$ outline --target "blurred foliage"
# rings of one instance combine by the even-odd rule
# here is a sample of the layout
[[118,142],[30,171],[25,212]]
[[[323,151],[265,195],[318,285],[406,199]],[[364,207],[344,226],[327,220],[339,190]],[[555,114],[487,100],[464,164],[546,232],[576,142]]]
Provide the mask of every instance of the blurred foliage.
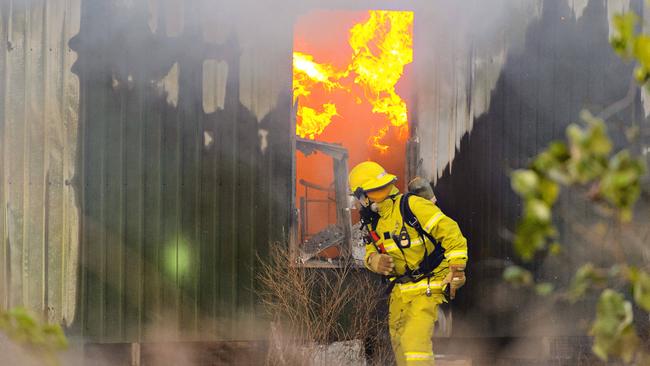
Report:
[[614,290],[606,289],[602,293],[598,302],[596,316],[591,329],[590,334],[594,336],[594,343],[593,350],[595,354],[603,360],[607,360],[611,356],[616,356],[628,363],[633,361],[637,353],[637,349],[640,342],[633,325],[633,314],[631,302],[625,300],[624,296]]
[[535,291],[538,295],[543,296],[548,296],[552,294],[554,290],[555,286],[551,283],[547,282],[542,282],[544,283],[540,283],[535,286]]
[[553,223],[552,209],[557,200],[561,186],[582,186],[590,189],[590,195],[596,200],[602,200],[618,211],[622,221],[630,221],[632,217],[632,209],[641,192],[641,179],[646,170],[644,160],[632,157],[628,150],[622,150],[611,156],[612,143],[608,136],[604,121],[594,117],[589,112],[582,112],[584,125],[572,124],[566,129],[567,142],[556,141],[534,158],[529,168],[517,170],[511,173],[511,187],[524,201],[522,219],[518,225],[514,242],[515,251],[526,261],[530,261],[537,251],[548,249],[554,254],[559,253],[557,229]]
[[518,266],[513,265],[506,268],[503,275],[504,279],[510,283],[516,286],[527,286],[533,284],[533,276],[531,272],[523,268]]
[[629,278],[633,288],[633,293],[635,302],[642,308],[646,311],[650,313],[650,275],[646,272],[643,271],[636,268],[631,268]]
[[623,58],[627,60],[635,60],[638,64],[634,71],[634,76],[638,83],[645,84],[650,80],[650,36],[636,32],[637,25],[639,18],[636,14],[630,12],[628,13],[616,15],[613,19],[616,34],[611,38],[610,42],[615,51]]
[[57,352],[67,349],[68,343],[62,329],[58,324],[50,324],[39,321],[34,315],[24,308],[18,307],[4,311],[0,311],[0,332],[5,333],[8,338],[26,349],[30,355],[41,359],[44,364],[53,365],[59,365],[58,361]]
[[607,281],[607,276],[606,271],[596,268],[592,263],[587,263],[577,270],[569,288],[567,295],[569,300],[574,303],[584,297],[584,296],[590,288],[602,286],[606,285]]
[[[555,225],[553,210],[561,190],[573,189],[584,192],[585,199],[596,212],[604,213],[595,229],[605,227],[602,222],[622,225],[633,220],[633,209],[642,192],[642,180],[647,170],[644,157],[632,155],[632,143],[640,134],[639,127],[635,126],[624,131],[630,145],[616,152],[604,120],[584,110],[581,114],[582,122],[567,126],[565,140],[552,142],[532,160],[528,168],[511,172],[511,187],[523,202],[521,217],[516,229],[513,244],[514,250],[525,263],[541,255],[557,256],[563,252],[558,230]],[[504,280],[518,287],[529,287],[542,297],[556,293],[556,298],[573,304],[592,294],[600,294],[590,332],[594,342],[592,352],[604,361],[616,359],[626,364],[650,365],[650,352],[642,345],[650,334],[639,335],[634,322],[635,308],[650,315],[650,268],[636,268],[625,257],[625,251],[619,246],[617,254],[598,267],[591,263],[585,263],[575,273],[568,287],[563,291],[556,290],[554,285],[548,282],[536,283],[534,274],[520,266],[512,265],[506,268],[503,274]],[[615,34],[611,39],[612,48],[625,60],[635,61],[634,77],[639,84],[650,91],[650,36],[638,32],[638,16],[631,12],[614,17]],[[604,237],[597,232],[589,233],[597,241]],[[614,244],[594,241],[593,245]]]

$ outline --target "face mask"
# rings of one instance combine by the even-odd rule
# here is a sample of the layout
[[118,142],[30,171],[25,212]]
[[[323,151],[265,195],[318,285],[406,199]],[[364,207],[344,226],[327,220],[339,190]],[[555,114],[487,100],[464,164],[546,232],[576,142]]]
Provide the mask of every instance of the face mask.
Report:
[[367,196],[364,190],[360,187],[358,187],[354,192],[353,194],[354,196],[360,204],[364,207],[369,207],[371,204],[371,202]]
[[355,190],[354,195],[354,196],[361,205],[362,206],[369,209],[374,212],[378,212],[378,205],[374,202],[371,201],[366,194],[364,190],[359,187]]

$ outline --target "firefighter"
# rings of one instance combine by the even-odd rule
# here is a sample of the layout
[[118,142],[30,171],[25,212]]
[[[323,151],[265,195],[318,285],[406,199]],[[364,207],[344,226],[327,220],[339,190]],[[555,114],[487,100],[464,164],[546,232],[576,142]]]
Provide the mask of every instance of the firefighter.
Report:
[[431,201],[415,195],[401,194],[394,184],[397,177],[388,173],[378,163],[367,161],[357,165],[349,172],[349,185],[362,207],[370,208],[379,215],[374,226],[376,240],[366,245],[365,266],[370,270],[388,277],[390,281],[389,290],[389,329],[393,350],[398,365],[434,365],[432,340],[438,305],[446,301],[445,292],[453,299],[457,289],[465,284],[465,266],[468,258],[466,241],[455,221],[448,217]]

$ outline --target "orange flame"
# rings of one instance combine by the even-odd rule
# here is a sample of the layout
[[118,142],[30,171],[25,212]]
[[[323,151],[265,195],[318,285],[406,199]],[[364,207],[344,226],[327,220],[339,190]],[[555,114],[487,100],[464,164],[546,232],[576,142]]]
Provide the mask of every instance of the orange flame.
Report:
[[[381,152],[388,152],[388,146],[379,142],[387,135],[390,125],[400,128],[399,133],[400,139],[408,135],[408,116],[406,102],[395,92],[395,86],[402,76],[405,66],[413,61],[411,26],[413,22],[413,12],[385,11],[369,11],[370,18],[365,22],[354,25],[350,30],[349,43],[352,49],[351,61],[345,71],[337,72],[332,65],[316,63],[311,55],[295,52],[293,58],[294,74],[293,78],[294,102],[301,97],[308,97],[315,86],[319,84],[329,91],[335,88],[340,88],[350,92],[351,88],[340,84],[344,82],[349,82],[348,75],[353,74],[353,82],[363,88],[366,100],[372,105],[372,112],[386,115],[390,124],[380,128],[377,133],[369,139],[369,143]],[[304,106],[299,102],[296,133],[302,137],[307,136],[312,139],[321,134],[331,122],[331,118],[337,115],[335,105],[331,103],[322,106],[323,112],[319,113],[314,109]],[[358,104],[359,97],[355,96]]]
[[310,139],[314,139],[316,135],[320,135],[331,121],[332,117],[337,115],[336,105],[329,103],[323,105],[323,112],[319,113],[314,109],[304,106],[298,109],[297,114],[302,122],[296,126],[298,135],[303,138],[307,136]]
[[379,141],[384,138],[387,133],[389,129],[389,126],[384,126],[374,135],[369,138],[369,141],[373,147],[374,147],[381,153],[385,153],[389,150],[389,146],[387,145],[381,144]]
[[335,71],[333,67],[327,64],[319,64],[314,61],[312,56],[298,52],[293,52],[293,87],[294,101],[301,96],[309,96],[311,93],[311,89],[316,83],[321,83],[329,90],[335,87],[340,87],[340,84],[332,80],[340,77]]
[[369,94],[368,98],[373,107],[373,112],[386,114],[393,126],[399,127],[407,123],[407,113],[406,104],[395,91],[395,86],[401,77],[405,66],[413,61],[412,40],[410,29],[413,22],[413,12],[371,11],[369,20],[365,23],[355,25],[350,31],[350,45],[353,50],[353,58],[350,67],[357,75],[354,82],[365,88]]

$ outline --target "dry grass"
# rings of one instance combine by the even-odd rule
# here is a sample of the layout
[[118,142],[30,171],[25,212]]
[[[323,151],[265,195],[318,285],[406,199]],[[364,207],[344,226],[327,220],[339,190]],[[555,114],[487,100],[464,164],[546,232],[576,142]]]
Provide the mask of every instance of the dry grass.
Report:
[[[390,344],[385,334],[386,316],[378,316],[376,311],[382,300],[383,287],[379,281],[368,274],[365,269],[359,269],[351,260],[342,264],[338,269],[314,269],[302,268],[291,263],[288,248],[280,244],[273,244],[268,258],[260,260],[260,270],[257,277],[262,301],[272,320],[270,344],[267,365],[301,365],[314,364],[317,357],[318,363],[325,362],[330,365],[345,364],[355,359],[364,360],[364,344],[372,344],[374,363],[385,365],[390,353]],[[330,343],[357,340],[361,347],[347,347],[348,352],[357,354],[337,354],[335,359],[323,360],[324,350]]]

